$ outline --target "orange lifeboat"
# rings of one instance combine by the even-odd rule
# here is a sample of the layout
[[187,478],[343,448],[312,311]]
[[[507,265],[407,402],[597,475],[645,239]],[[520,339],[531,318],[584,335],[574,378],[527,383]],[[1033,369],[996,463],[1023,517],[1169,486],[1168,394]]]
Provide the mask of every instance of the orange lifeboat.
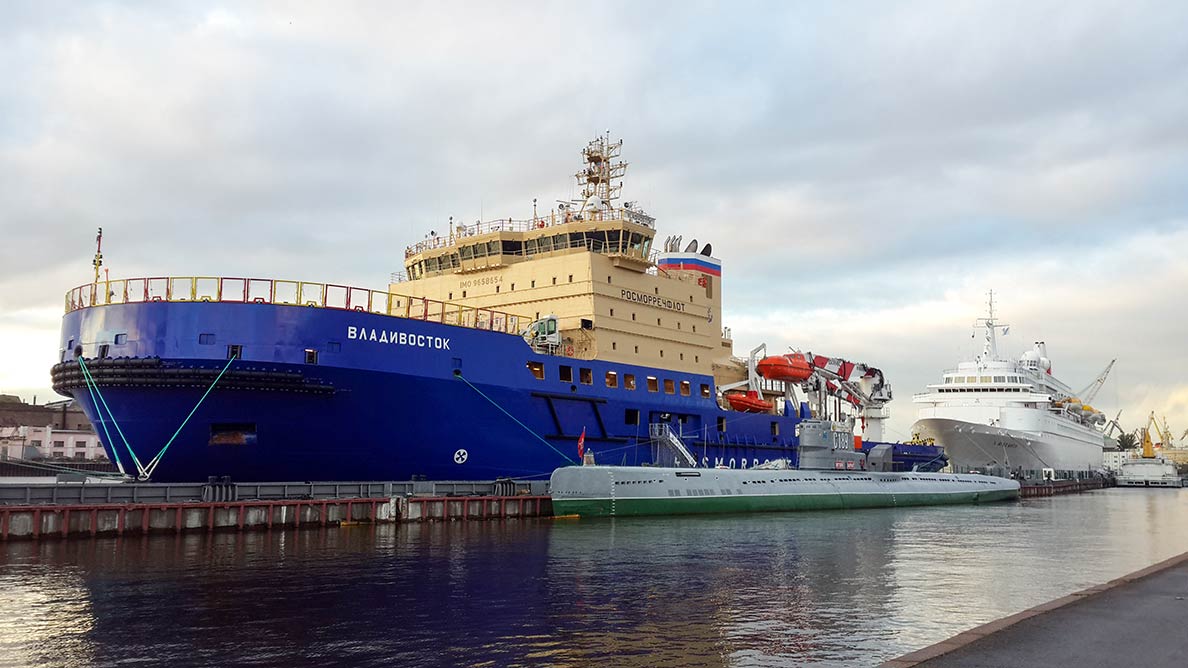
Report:
[[791,353],[786,355],[765,357],[756,364],[756,371],[765,378],[772,380],[800,383],[811,377],[813,372],[811,367],[802,353]]
[[724,396],[733,410],[751,413],[762,413],[770,411],[773,406],[772,402],[761,399],[756,391],[748,391],[744,394],[740,393],[728,393]]

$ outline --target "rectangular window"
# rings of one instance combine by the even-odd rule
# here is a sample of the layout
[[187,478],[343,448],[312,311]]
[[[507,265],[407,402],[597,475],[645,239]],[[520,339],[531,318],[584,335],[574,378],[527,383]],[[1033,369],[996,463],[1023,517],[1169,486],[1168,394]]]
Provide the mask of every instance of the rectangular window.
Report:
[[726,429],[726,419],[723,417],[717,417],[717,431],[720,433],[725,433]]
[[988,383],[992,382],[992,377],[990,376],[980,376],[980,382],[984,383]]
[[572,383],[573,381],[572,367],[567,365],[559,365],[559,377],[560,381]]
[[710,386],[704,383],[700,385],[700,396],[703,398],[710,398]]
[[673,380],[669,379],[664,379],[664,390],[666,394],[675,394],[675,385]]
[[1005,376],[995,376],[994,378],[994,382],[998,383],[1002,383],[1007,381]]
[[109,353],[109,344],[102,344],[98,346],[98,354],[97,352],[99,358],[104,358],[108,357]]
[[607,371],[605,375],[605,383],[608,388],[618,388],[618,376],[617,372],[613,371]]
[[215,342],[215,335],[212,333],[199,333],[198,343],[201,345],[213,345]]
[[255,445],[257,442],[256,423],[216,423],[211,425],[208,445],[215,446],[240,446]]
[[127,333],[121,333],[116,335],[115,334],[114,343],[116,345],[122,345],[126,344],[127,340]]
[[545,377],[544,366],[542,362],[527,362],[527,367],[535,378],[542,381]]
[[680,381],[680,392],[681,396],[691,396],[691,383],[688,381]]
[[778,437],[780,434],[779,423],[775,421],[770,422],[771,434],[774,437]]
[[630,425],[638,425],[640,417],[639,416],[639,409],[625,409],[625,424]]
[[305,364],[318,364],[318,351],[314,349],[305,349]]
[[968,383],[976,383],[977,381],[977,377],[975,376],[969,376],[965,377],[965,382]]
[[628,390],[636,390],[636,380],[634,374],[626,373],[628,374],[624,374],[623,387]]
[[648,376],[646,380],[647,380],[647,388],[648,392],[659,392],[658,378],[652,376]]
[[326,348],[327,352],[333,353],[337,353],[341,351],[341,346],[340,342],[331,341],[327,343]]
[[61,448],[65,447],[65,442],[63,441],[54,441],[53,443],[53,447],[57,448]]
[[589,368],[580,368],[579,373],[579,377],[581,384],[592,385],[593,381],[592,370]]
[[228,345],[227,350],[228,350],[227,357],[229,359],[242,359],[242,345],[236,345]]

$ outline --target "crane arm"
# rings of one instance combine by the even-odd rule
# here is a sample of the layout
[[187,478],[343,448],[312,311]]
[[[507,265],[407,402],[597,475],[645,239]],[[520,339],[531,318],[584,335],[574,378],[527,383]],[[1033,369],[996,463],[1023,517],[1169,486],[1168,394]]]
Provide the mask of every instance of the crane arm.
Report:
[[1116,357],[1107,365],[1103,371],[1099,373],[1097,377],[1076,395],[1081,398],[1082,403],[1088,404],[1092,402],[1106,381],[1116,362]]

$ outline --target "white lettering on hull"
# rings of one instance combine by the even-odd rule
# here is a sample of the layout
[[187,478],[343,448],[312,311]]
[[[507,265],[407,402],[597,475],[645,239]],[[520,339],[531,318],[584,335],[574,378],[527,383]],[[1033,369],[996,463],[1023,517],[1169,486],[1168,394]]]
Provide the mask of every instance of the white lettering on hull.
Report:
[[389,344],[394,345],[445,350],[450,350],[450,339],[446,337],[437,337],[392,330],[385,331],[373,328],[348,326],[347,336],[348,340],[357,340]]

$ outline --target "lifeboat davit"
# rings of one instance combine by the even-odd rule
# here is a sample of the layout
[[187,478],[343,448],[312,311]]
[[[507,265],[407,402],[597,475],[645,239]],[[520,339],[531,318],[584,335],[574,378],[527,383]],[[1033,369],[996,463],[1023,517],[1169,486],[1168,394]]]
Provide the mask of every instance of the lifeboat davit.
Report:
[[763,377],[772,380],[800,383],[812,377],[813,370],[802,353],[791,353],[786,355],[765,357],[756,364],[756,371]]
[[724,396],[732,409],[742,412],[755,413],[760,413],[769,412],[773,406],[772,402],[764,400],[758,396],[757,391],[748,391],[744,394],[740,393],[728,393]]

